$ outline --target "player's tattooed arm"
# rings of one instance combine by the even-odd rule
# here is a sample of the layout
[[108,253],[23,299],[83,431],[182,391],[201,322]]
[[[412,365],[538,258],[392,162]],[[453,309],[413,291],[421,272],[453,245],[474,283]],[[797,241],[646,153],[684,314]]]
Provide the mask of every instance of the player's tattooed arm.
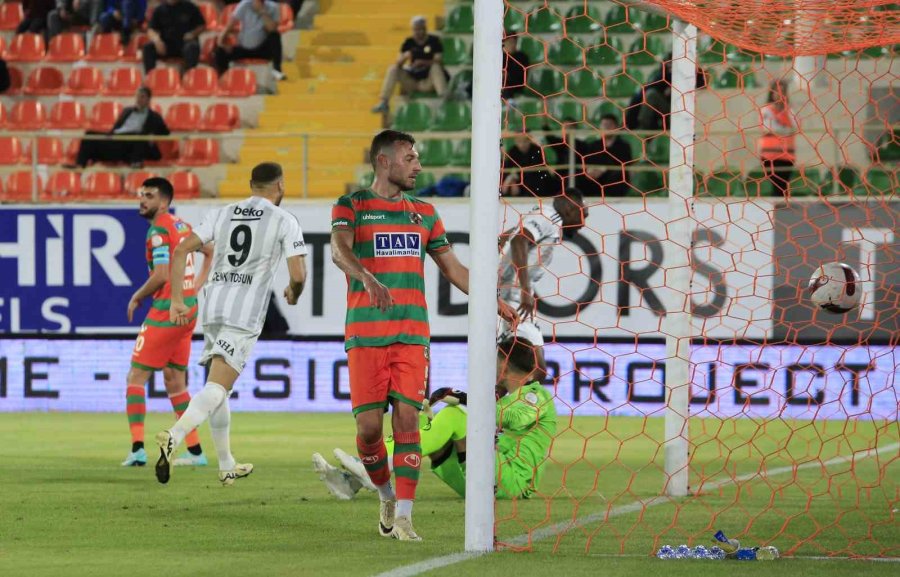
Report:
[[370,305],[385,311],[393,306],[393,300],[389,289],[361,264],[359,260],[353,252],[354,234],[353,230],[332,230],[331,238],[332,262],[342,271],[350,277],[362,283],[366,290],[370,300]]
[[171,267],[171,279],[170,322],[180,325],[187,324],[190,310],[184,303],[183,288],[187,255],[200,249],[204,245],[196,233],[192,233],[187,237],[173,251]]

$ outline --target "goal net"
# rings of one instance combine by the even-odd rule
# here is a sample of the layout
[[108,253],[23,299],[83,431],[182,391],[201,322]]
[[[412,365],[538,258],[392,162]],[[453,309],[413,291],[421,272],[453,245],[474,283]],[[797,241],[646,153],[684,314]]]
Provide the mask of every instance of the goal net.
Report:
[[[747,546],[775,546],[786,556],[899,556],[900,436],[896,382],[900,328],[900,238],[897,170],[900,124],[894,54],[900,35],[897,5],[880,1],[658,1],[650,11],[612,1],[506,2],[503,117],[503,230],[520,229],[537,202],[547,211],[555,197],[574,187],[584,194],[588,214],[584,228],[552,249],[552,259],[532,249],[538,325],[546,341],[547,380],[560,419],[539,482],[530,498],[496,500],[495,533],[500,548],[648,555],[663,545],[708,545],[718,529]],[[827,262],[844,262],[860,274],[863,299],[858,309],[841,315],[816,308],[806,288],[816,268]]]

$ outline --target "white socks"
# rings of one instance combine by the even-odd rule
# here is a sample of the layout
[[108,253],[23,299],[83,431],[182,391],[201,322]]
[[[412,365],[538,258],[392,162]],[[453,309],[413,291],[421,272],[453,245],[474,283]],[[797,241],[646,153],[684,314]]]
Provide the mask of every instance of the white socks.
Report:
[[398,500],[397,502],[396,517],[403,517],[411,519],[413,504],[413,500]]
[[386,483],[376,487],[379,497],[381,501],[392,501],[396,499],[394,491],[390,482]]
[[217,453],[219,466],[219,471],[230,471],[235,468],[236,463],[230,451],[230,406],[227,396],[214,411],[210,414],[209,421],[210,429]]
[[180,444],[187,435],[210,417],[211,413],[230,395],[223,386],[209,381],[200,392],[192,398],[187,409],[170,430],[176,445]]

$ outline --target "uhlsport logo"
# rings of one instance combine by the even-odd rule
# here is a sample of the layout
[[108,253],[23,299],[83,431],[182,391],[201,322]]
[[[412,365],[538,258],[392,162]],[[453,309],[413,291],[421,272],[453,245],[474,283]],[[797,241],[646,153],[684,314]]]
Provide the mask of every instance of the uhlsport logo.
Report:
[[385,214],[377,214],[367,213],[362,216],[362,220],[383,220],[387,217],[386,216]]
[[376,257],[403,257],[408,256],[421,257],[421,238],[419,233],[406,233],[398,232],[396,233],[376,233],[374,236]]

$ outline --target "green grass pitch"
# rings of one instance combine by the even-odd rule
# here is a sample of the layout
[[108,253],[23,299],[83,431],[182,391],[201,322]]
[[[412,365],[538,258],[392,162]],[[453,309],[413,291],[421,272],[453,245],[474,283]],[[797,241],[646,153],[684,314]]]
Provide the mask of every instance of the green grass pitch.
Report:
[[[427,575],[525,576],[530,575],[641,575],[664,570],[671,577],[723,574],[780,576],[895,575],[900,565],[893,562],[812,559],[821,556],[879,555],[900,558],[900,468],[898,423],[864,422],[778,422],[691,420],[693,447],[691,484],[700,496],[676,501],[657,499],[662,485],[662,419],[628,418],[560,420],[560,432],[541,491],[545,498],[497,505],[499,540],[522,545],[527,530],[538,529],[531,553],[505,551],[436,569]],[[213,463],[208,468],[177,468],[169,485],[157,485],[151,468],[119,468],[130,443],[124,414],[27,414],[0,414],[0,576],[77,576],[328,575],[369,576],[463,550],[464,503],[424,469],[413,519],[424,543],[399,543],[376,536],[377,498],[366,492],[350,503],[333,500],[311,470],[310,456],[315,450],[330,458],[333,446],[354,450],[353,424],[350,415],[233,413],[232,445],[237,459],[255,463],[255,474],[227,489],[218,485],[212,444],[204,424],[200,434]],[[648,555],[657,544],[705,544],[718,527],[750,544],[772,544],[794,556],[766,564],[730,561],[660,561]],[[147,438],[172,421],[169,414],[148,414]],[[877,445],[881,453],[858,453]],[[857,450],[855,462],[846,458]]]

